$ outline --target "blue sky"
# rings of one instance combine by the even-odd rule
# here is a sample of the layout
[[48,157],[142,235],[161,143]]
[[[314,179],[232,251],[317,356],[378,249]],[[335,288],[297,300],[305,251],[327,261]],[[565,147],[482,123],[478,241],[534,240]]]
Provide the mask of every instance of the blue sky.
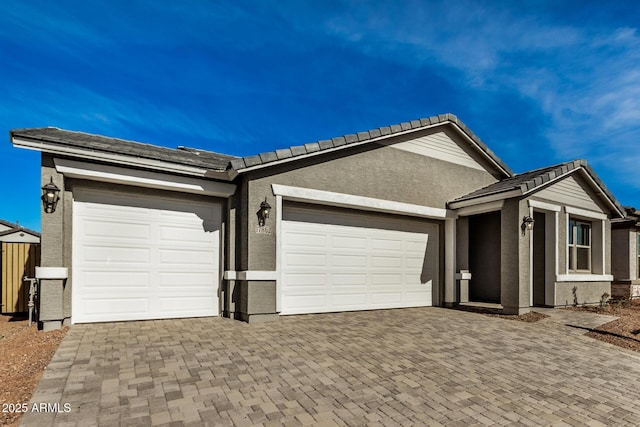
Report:
[[40,230],[39,153],[11,147],[8,136],[9,129],[52,126],[173,147],[183,145],[236,155],[247,155],[448,112],[456,114],[516,172],[580,158],[586,159],[622,204],[640,207],[640,36],[640,4],[634,1],[339,1],[179,1],[157,0],[63,1],[7,0],[0,3],[0,127],[6,135],[0,146],[0,169],[4,192],[0,208],[0,218]]

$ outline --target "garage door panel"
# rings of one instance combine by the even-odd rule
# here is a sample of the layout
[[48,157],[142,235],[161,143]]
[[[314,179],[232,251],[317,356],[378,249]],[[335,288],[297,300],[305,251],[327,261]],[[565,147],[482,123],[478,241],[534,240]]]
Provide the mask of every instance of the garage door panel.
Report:
[[174,272],[168,273],[160,272],[159,276],[160,280],[159,285],[162,288],[171,287],[171,288],[183,286],[209,288],[216,279],[215,275],[211,273],[200,273],[186,271],[182,272]]
[[217,304],[216,298],[211,297],[175,296],[159,297],[159,312],[163,314],[168,317],[176,317],[166,315],[172,314],[183,317],[190,314],[197,317],[201,311],[206,310],[213,304]]
[[212,254],[208,251],[200,250],[188,250],[181,248],[177,249],[159,249],[159,258],[161,263],[164,264],[176,265],[178,266],[187,264],[204,265],[210,264]]
[[355,274],[330,274],[332,285],[344,287],[349,286],[357,285],[366,286],[367,282],[367,275],[355,273]]
[[[287,314],[423,306],[432,305],[432,283],[424,272],[437,273],[437,259],[426,258],[428,244],[436,244],[435,248],[429,251],[437,256],[437,224],[391,216],[387,219],[366,213],[338,213],[330,209],[323,211],[298,206],[285,206],[282,225],[282,239],[281,314]],[[307,240],[320,231],[324,234],[323,245],[318,245],[312,252],[298,242],[305,241],[306,246],[313,245]],[[313,296],[304,294],[306,288],[313,284]]]
[[101,315],[112,315],[121,319],[123,316],[137,314],[141,316],[148,312],[149,307],[149,303],[148,299],[143,297],[139,298],[129,298],[101,298],[97,299],[89,298],[84,299],[84,305],[82,309],[82,313],[89,317],[97,318]]
[[333,309],[344,310],[355,310],[366,309],[368,305],[368,295],[365,293],[347,293],[343,294],[339,293],[333,293],[331,297],[331,305],[324,308],[328,311]]
[[150,228],[148,224],[135,224],[131,223],[125,224],[118,224],[117,222],[105,220],[93,220],[95,221],[84,222],[81,232],[82,231],[86,239],[96,238],[102,240],[108,239],[111,240],[115,240],[124,238],[128,240],[147,240],[150,235]]
[[[327,311],[327,297],[324,293],[320,294],[300,294],[292,293],[287,299],[286,306],[282,308],[290,314],[298,314],[307,313],[311,310],[315,310],[312,312],[322,312]],[[316,311],[318,307],[322,307],[323,309]]]
[[184,245],[191,245],[193,246],[205,244],[206,245],[212,242],[212,233],[203,232],[202,226],[198,228],[182,226],[183,227],[172,226],[169,224],[164,225],[160,225],[160,236],[163,241],[174,242],[179,242]]
[[74,208],[72,318],[73,323],[108,321],[154,319],[180,317],[213,316],[218,314],[219,252],[219,232],[221,224],[221,207],[216,202],[196,201],[80,188],[75,191]]
[[341,236],[333,236],[332,241],[332,248],[337,249],[366,249],[367,243],[366,238],[353,236],[339,235]]
[[140,264],[147,265],[151,258],[150,250],[142,248],[120,247],[91,246],[87,245],[83,249],[84,257],[83,255],[82,260],[87,263],[105,263],[113,266],[116,264]]
[[367,257],[362,255],[350,254],[335,254],[331,256],[331,266],[339,268],[358,268],[367,267]]
[[304,274],[288,273],[284,274],[285,281],[289,284],[289,289],[295,289],[299,287],[306,288],[306,287],[310,288],[314,286],[325,286],[326,280],[326,275],[324,271],[317,272],[305,272]]
[[403,297],[402,292],[373,292],[371,295],[371,302],[377,306],[384,305],[389,305],[398,307],[402,307]]
[[395,239],[387,239],[371,238],[371,247],[373,250],[394,251],[403,251],[403,241]]
[[286,256],[289,264],[292,268],[299,267],[306,267],[304,268],[313,267],[325,267],[327,260],[327,256],[322,253],[288,253],[284,255]]
[[387,255],[387,256],[371,256],[372,262],[372,267],[374,266],[377,268],[385,268],[392,267],[401,268],[403,263],[403,258],[400,256],[392,256]]
[[91,291],[92,289],[121,288],[132,289],[136,288],[149,289],[149,274],[146,272],[126,272],[122,271],[118,272],[100,270],[98,271],[89,271],[85,270],[81,279],[84,285],[84,289],[87,291]]

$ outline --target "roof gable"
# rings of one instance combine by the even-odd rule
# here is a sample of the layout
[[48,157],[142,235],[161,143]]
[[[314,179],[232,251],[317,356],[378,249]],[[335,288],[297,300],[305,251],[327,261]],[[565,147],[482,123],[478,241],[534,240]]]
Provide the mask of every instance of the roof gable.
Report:
[[478,157],[463,149],[465,143],[461,141],[449,132],[442,130],[437,131],[422,135],[418,135],[414,138],[398,142],[383,143],[392,148],[416,154],[426,157],[433,158],[479,170],[486,170],[486,161],[482,162]]
[[[498,176],[509,177],[513,174],[509,167],[501,160],[461,121],[454,114],[443,114],[426,118],[342,136],[301,145],[231,160],[230,167],[241,173],[247,171],[305,158],[326,152],[340,150],[352,146],[373,143],[385,142],[394,137],[414,133],[439,126],[450,126],[458,132],[462,138],[493,166]],[[428,146],[424,146],[419,149],[428,149]],[[402,148],[409,149],[407,145]]]
[[[575,173],[581,173],[585,183],[581,185],[576,182],[572,185],[570,180],[562,184],[567,188],[551,190],[558,192],[576,190],[576,184],[582,189],[583,185],[591,187],[595,195],[599,197],[617,217],[624,217],[624,210],[612,194],[585,160],[573,161],[521,173],[485,187],[450,202],[449,206],[454,209],[481,203],[491,200],[498,200],[512,197],[529,196],[542,191]],[[587,200],[583,198],[583,204]],[[592,198],[587,194],[585,197]]]

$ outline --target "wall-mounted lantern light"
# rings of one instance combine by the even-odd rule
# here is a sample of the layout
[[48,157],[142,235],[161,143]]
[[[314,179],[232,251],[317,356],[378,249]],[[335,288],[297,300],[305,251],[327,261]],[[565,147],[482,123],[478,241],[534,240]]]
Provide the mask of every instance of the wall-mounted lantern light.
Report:
[[59,200],[59,194],[60,190],[53,182],[52,176],[50,182],[42,187],[42,197],[43,205],[45,213],[52,213],[55,211],[57,204]]
[[525,216],[523,218],[521,226],[522,236],[525,236],[526,231],[530,231],[533,230],[535,221],[531,216]]
[[259,211],[257,212],[258,222],[259,226],[261,227],[265,226],[266,220],[268,218],[269,218],[271,207],[266,198],[265,197],[265,201],[261,202]]

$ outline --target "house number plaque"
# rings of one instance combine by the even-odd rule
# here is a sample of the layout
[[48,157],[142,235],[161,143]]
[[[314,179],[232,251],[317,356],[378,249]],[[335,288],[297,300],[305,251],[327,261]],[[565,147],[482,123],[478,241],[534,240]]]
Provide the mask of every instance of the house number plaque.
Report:
[[269,235],[272,234],[272,231],[270,226],[257,226],[256,229],[256,234],[265,234]]

